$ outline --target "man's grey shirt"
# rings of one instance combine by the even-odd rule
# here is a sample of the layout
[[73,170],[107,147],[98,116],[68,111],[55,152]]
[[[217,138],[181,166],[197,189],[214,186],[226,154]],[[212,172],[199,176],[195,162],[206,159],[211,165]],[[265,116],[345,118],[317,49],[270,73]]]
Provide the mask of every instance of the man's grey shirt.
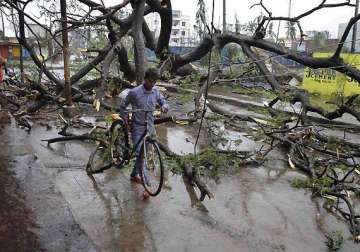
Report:
[[[125,99],[121,102],[120,113],[123,117],[127,115],[126,109],[130,104],[133,110],[139,109],[151,111],[155,110],[157,104],[163,107],[169,108],[165,99],[158,89],[155,86],[151,91],[147,91],[143,85],[139,85],[131,90],[129,92]],[[132,132],[136,134],[142,134],[145,129],[145,111],[137,111],[132,114],[132,121],[133,125]],[[152,111],[148,115],[148,129],[151,134],[155,133],[154,124],[154,117]]]

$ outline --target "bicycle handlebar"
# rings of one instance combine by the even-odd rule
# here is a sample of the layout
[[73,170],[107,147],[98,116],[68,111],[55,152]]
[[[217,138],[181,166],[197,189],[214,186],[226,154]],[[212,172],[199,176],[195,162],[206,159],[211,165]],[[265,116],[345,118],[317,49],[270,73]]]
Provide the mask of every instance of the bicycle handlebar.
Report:
[[143,111],[142,112],[148,113],[151,112],[159,111],[161,110],[152,110],[138,109],[128,109],[123,111],[130,113]]

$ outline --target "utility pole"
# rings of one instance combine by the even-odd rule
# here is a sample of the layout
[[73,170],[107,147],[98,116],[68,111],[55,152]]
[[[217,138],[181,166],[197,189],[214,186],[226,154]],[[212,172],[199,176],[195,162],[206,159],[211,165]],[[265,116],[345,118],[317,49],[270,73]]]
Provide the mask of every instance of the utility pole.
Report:
[[1,12],[2,27],[3,35],[4,38],[5,36],[5,28],[4,19],[3,12]]
[[226,0],[223,0],[223,33],[227,32],[226,31]]
[[[357,21],[353,26],[352,40],[351,47],[351,52],[354,53],[355,53],[356,46],[357,34]],[[356,4],[354,17],[355,16],[359,15],[358,14],[359,4],[359,0],[356,0]]]
[[67,11],[66,0],[60,0],[61,17],[61,21],[63,49],[64,74],[64,89],[63,93],[66,100],[66,104],[68,107],[72,107],[71,90],[70,76],[69,65],[69,44],[68,40],[67,21]]
[[[46,36],[48,47],[48,57],[52,58],[51,59],[51,63],[54,63],[55,61],[54,52],[53,41],[50,33],[48,32],[46,32]],[[51,32],[53,29],[53,24],[50,16],[49,29]]]
[[[292,5],[292,0],[289,0],[288,16],[290,19],[291,15]],[[291,27],[291,23],[289,20],[288,22],[288,26],[287,37],[290,38],[290,33],[291,33],[290,29]]]
[[[22,13],[19,12],[19,35],[22,41],[23,40],[25,39],[25,20],[24,13],[20,12]],[[24,83],[24,70],[23,53],[23,48],[21,42],[19,47],[20,53],[20,65],[21,83]]]
[[281,20],[279,20],[278,25],[276,37],[276,43],[277,43],[279,39],[279,35],[280,31]]

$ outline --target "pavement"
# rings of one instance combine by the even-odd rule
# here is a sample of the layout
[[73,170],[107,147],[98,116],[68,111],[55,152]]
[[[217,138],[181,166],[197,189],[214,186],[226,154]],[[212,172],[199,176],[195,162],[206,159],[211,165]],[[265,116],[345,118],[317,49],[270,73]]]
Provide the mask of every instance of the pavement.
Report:
[[22,138],[28,134],[15,126],[8,114],[1,111],[0,116],[3,119],[0,121],[1,129],[0,135],[1,140],[0,149],[0,211],[0,245],[1,251],[96,251],[92,242],[76,221],[68,204],[56,186],[51,179],[47,170],[31,145]]

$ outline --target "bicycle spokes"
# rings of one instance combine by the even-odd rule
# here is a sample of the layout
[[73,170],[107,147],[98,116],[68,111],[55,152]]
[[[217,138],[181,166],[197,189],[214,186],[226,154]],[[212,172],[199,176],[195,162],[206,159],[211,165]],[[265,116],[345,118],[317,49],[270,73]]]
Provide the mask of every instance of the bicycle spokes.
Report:
[[141,172],[144,187],[148,191],[150,195],[155,196],[160,192],[163,182],[163,168],[160,153],[157,145],[153,142],[146,141],[146,144],[143,145],[143,149],[142,151],[144,160]]
[[122,122],[123,121],[116,121],[112,124],[111,128],[110,137],[110,148],[111,158],[114,164],[118,165],[119,166],[124,163],[125,159],[129,158],[128,157],[128,144],[127,133]]

